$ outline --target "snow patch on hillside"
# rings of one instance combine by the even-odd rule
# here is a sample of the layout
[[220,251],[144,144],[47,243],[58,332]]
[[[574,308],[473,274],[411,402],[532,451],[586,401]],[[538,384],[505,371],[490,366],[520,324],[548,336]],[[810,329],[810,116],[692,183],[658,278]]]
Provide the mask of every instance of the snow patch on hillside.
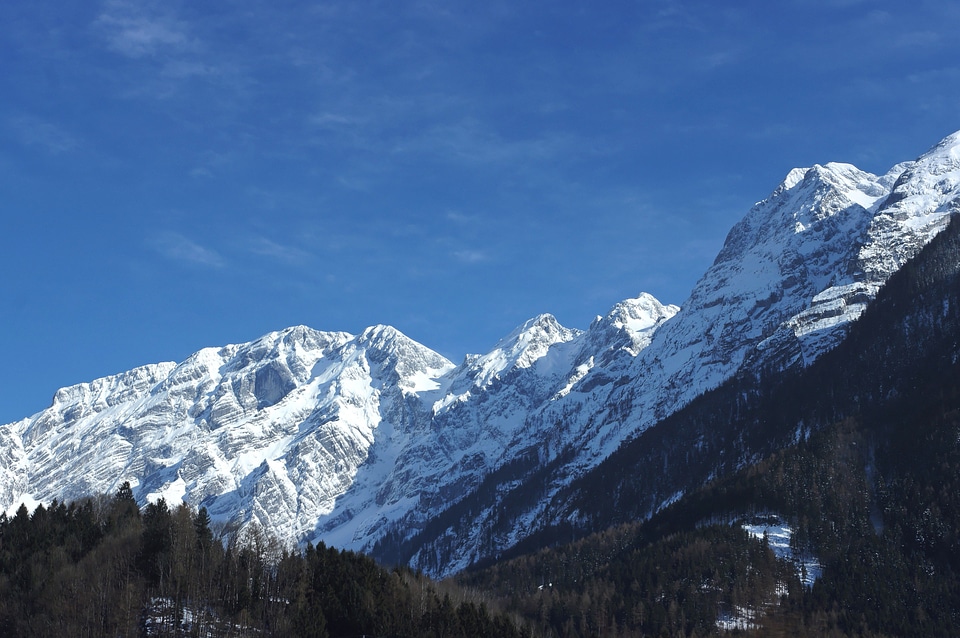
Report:
[[757,539],[766,540],[768,545],[777,557],[793,564],[796,569],[801,581],[809,589],[822,574],[822,566],[817,558],[809,552],[799,551],[790,545],[793,534],[793,528],[778,516],[773,515],[741,524],[744,530]]

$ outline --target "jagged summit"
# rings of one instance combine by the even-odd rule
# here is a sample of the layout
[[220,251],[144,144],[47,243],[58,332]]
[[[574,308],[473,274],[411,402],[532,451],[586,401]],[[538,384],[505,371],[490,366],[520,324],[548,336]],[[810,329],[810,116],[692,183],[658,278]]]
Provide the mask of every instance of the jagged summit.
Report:
[[481,387],[490,383],[493,379],[511,369],[529,367],[546,355],[553,345],[573,341],[582,331],[564,328],[551,314],[542,314],[527,321],[498,342],[490,352],[480,357],[472,366],[476,371],[476,383]]
[[960,131],[946,138],[915,161],[907,165],[894,183],[888,197],[872,221],[866,239],[858,255],[858,261],[870,281],[884,281],[945,227],[949,215],[960,211]]
[[545,343],[568,340],[580,332],[578,331],[571,331],[561,326],[554,316],[548,313],[543,313],[525,322],[497,343],[493,350],[517,352],[525,350],[532,346],[536,347]]
[[407,337],[397,329],[388,325],[380,324],[366,328],[357,338],[358,343],[369,344],[376,348],[383,349],[390,348],[394,343],[408,341]]
[[[256,525],[287,542],[322,540],[345,548],[378,551],[386,560],[406,560],[434,574],[447,574],[525,538],[560,515],[551,500],[565,484],[598,464],[620,445],[736,373],[805,366],[838,343],[887,279],[937,234],[960,207],[960,133],[955,133],[916,159],[877,176],[839,162],[791,170],[781,184],[732,228],[720,252],[681,307],[665,305],[646,293],[619,303],[584,330],[565,328],[549,313],[534,317],[503,338],[487,354],[467,356],[459,366],[388,325],[371,326],[358,335],[294,326],[245,343],[203,349],[179,363],[159,363],[59,390],[47,410],[0,428],[0,505],[5,509],[27,502],[75,498],[114,490],[129,479],[140,502],[160,498],[207,507],[214,519],[240,526]],[[532,480],[538,486],[535,499],[524,491]]]
[[[675,305],[665,305],[648,293],[642,293],[637,297],[618,302],[604,317],[598,316],[590,326],[588,333],[601,334],[610,342],[617,342],[615,334],[622,334],[629,342],[620,346],[628,349],[631,355],[635,355],[649,344],[653,334],[663,322],[676,315],[680,308]],[[594,336],[591,341],[596,340]]]
[[[731,231],[719,255],[675,315],[652,331],[649,342],[637,351],[613,346],[608,338],[593,346],[593,352],[574,359],[575,367],[563,385],[531,414],[510,445],[536,451],[549,471],[540,488],[538,500],[506,516],[493,513],[425,544],[415,560],[422,562],[432,552],[447,555],[468,555],[468,550],[492,541],[474,528],[507,529],[497,546],[508,546],[523,539],[533,529],[564,522],[552,517],[563,511],[552,500],[562,486],[612,453],[622,442],[650,427],[737,373],[805,366],[838,344],[889,275],[901,266],[945,225],[959,190],[951,176],[958,136],[954,135],[913,161],[900,163],[879,177],[845,164],[833,163],[791,171],[769,197],[757,203]],[[899,209],[892,192],[913,190],[919,194]],[[560,452],[572,459],[555,469],[550,465]],[[518,496],[502,496],[485,504],[495,513],[498,501]],[[504,485],[500,488],[512,495],[524,488]]]

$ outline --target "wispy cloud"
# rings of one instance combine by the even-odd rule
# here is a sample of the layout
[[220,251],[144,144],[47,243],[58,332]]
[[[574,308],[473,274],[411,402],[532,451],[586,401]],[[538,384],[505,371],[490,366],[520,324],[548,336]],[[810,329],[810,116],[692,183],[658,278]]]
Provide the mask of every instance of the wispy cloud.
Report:
[[682,0],[661,0],[654,4],[642,27],[647,33],[657,32],[672,29],[687,29],[697,31],[704,31],[706,27],[696,11],[691,11]]
[[895,45],[904,48],[915,48],[932,47],[938,45],[942,40],[941,33],[929,31],[912,31],[900,34],[895,41]]
[[310,124],[319,128],[325,128],[334,129],[359,123],[356,117],[330,112],[323,112],[315,115],[308,120]]
[[32,115],[24,115],[9,119],[7,126],[24,145],[32,147],[38,147],[51,154],[56,155],[62,154],[73,150],[78,146],[79,142],[75,136],[53,123]]
[[234,152],[217,152],[208,150],[199,154],[197,164],[190,169],[189,174],[191,177],[199,179],[208,179],[216,177],[224,168],[229,166],[236,161],[236,156]]
[[167,99],[185,94],[185,87],[195,96],[202,82],[216,89],[216,93],[204,94],[216,99],[229,92],[230,98],[223,100],[223,104],[231,104],[237,97],[237,93],[247,87],[247,81],[236,60],[244,61],[240,57],[229,57],[217,47],[223,42],[208,42],[201,24],[183,19],[167,4],[146,0],[108,0],[92,25],[92,31],[105,48],[129,60],[130,65],[117,70],[114,81],[127,84],[121,94],[126,98]]
[[455,210],[449,210],[445,216],[447,220],[461,225],[478,223],[482,219],[476,215],[471,215]]
[[161,73],[166,77],[173,79],[184,79],[196,77],[217,77],[221,76],[223,72],[221,68],[216,66],[194,61],[182,60],[173,60],[166,64]]
[[152,239],[150,243],[157,252],[168,259],[185,264],[219,269],[223,267],[226,263],[223,257],[213,249],[207,248],[178,233],[166,232]]
[[186,24],[169,15],[158,13],[146,4],[132,0],[113,0],[107,3],[104,11],[95,22],[95,27],[103,36],[112,50],[131,58],[139,58],[157,55],[162,52],[179,51],[192,47],[193,43]]
[[306,135],[298,142],[313,147],[325,147],[331,143],[331,136],[335,136],[337,143],[365,152],[383,152],[386,144],[399,138],[403,141],[421,134],[427,123],[446,122],[461,118],[464,111],[470,109],[470,99],[455,93],[430,91],[422,94],[406,93],[401,89],[391,94],[383,94],[382,78],[375,76],[365,76],[354,81],[351,92],[338,94],[335,85],[324,81],[319,82],[334,95],[320,97],[324,107],[306,114],[303,121]]
[[548,132],[535,137],[525,138],[510,138],[500,135],[480,120],[473,118],[465,118],[459,121],[444,123],[428,128],[403,140],[393,148],[393,153],[426,153],[469,164],[505,164],[550,160],[579,148],[585,148],[568,134]]
[[707,54],[699,59],[699,66],[702,71],[710,72],[740,62],[743,56],[740,51],[732,50],[722,50]]
[[490,257],[486,252],[480,250],[466,249],[455,251],[451,254],[456,260],[466,264],[475,264],[489,261]]
[[960,78],[960,67],[954,66],[942,67],[911,74],[906,77],[909,82],[918,84],[944,82],[956,83]]
[[297,266],[306,264],[311,259],[311,254],[307,251],[294,246],[282,244],[265,237],[257,237],[250,240],[248,244],[248,250],[253,254],[266,257],[284,263],[288,265]]

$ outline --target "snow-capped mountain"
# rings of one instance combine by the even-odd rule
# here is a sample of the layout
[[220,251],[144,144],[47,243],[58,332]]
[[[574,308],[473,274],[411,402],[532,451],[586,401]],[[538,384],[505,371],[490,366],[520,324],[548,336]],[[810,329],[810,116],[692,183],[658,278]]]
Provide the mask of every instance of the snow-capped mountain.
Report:
[[563,390],[525,417],[525,426],[509,445],[517,457],[538,459],[484,490],[485,496],[472,504],[470,516],[448,515],[441,532],[417,538],[398,554],[433,572],[456,571],[484,554],[476,548],[511,546],[537,530],[577,514],[556,503],[554,496],[568,483],[603,460],[625,440],[635,436],[734,375],[808,364],[841,341],[850,322],[856,320],[887,279],[947,225],[950,213],[960,210],[960,136],[957,132],[916,160],[899,164],[879,177],[844,163],[790,170],[783,183],[766,199],[756,204],[730,232],[720,253],[676,315],[656,327],[639,349],[594,347],[597,356],[581,358]]
[[[358,335],[293,327],[248,343],[201,350],[182,363],[159,363],[57,391],[50,407],[24,420],[0,427],[0,507],[111,492],[128,479],[141,502],[160,498],[207,507],[214,519],[237,526],[255,525],[287,542],[318,540],[358,550],[406,544],[405,558],[433,573],[449,573],[513,544],[554,519],[549,498],[565,483],[599,463],[619,445],[737,373],[806,365],[837,344],[889,276],[937,234],[960,207],[960,132],[949,137],[915,161],[899,164],[881,177],[836,162],[792,171],[769,197],[755,205],[731,231],[721,251],[680,309],[645,295],[623,301],[582,331],[562,327],[551,314],[538,316],[519,327],[484,355],[470,355],[458,366],[388,326],[375,326]],[[543,487],[534,499],[523,491],[523,480],[538,471]],[[443,516],[469,501],[469,515]]]
[[638,380],[612,392],[605,403],[613,405],[629,402],[636,429],[651,425],[705,391],[715,387],[741,369],[782,368],[808,364],[841,340],[847,324],[857,319],[887,279],[947,225],[949,214],[960,208],[960,132],[949,137],[914,162],[900,163],[881,177],[842,163],[792,170],[771,196],[755,205],[731,231],[715,261],[699,281],[675,319],[666,323],[637,356],[621,357],[617,373]]

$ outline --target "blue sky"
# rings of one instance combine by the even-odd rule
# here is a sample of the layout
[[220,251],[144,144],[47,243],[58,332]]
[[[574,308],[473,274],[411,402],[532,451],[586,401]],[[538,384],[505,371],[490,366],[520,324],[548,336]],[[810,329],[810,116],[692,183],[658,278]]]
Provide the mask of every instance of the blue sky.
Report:
[[368,2],[185,2],[8,0],[0,4],[0,320],[4,365],[0,367],[0,424],[43,410],[56,388],[153,362],[182,359],[201,347],[241,342],[293,324],[357,333],[370,324],[387,323],[454,360],[488,349],[526,318],[549,311],[566,326],[583,328],[618,301],[645,291],[679,305],[716,254],[729,227],[796,166],[844,160],[876,173],[917,155],[960,127],[960,13],[957,2],[825,0],[766,2],[659,1],[627,2]]

